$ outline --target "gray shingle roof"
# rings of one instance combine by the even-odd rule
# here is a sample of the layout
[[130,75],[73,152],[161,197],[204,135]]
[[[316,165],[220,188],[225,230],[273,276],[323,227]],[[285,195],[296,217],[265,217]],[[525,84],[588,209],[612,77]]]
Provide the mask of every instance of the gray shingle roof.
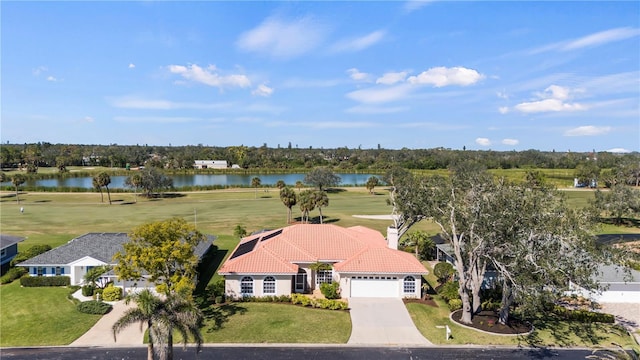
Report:
[[20,237],[3,234],[0,234],[0,249],[4,249],[12,245],[22,241],[26,238],[24,237]]
[[[108,264],[113,264],[113,257],[115,253],[123,249],[123,244],[130,241],[126,233],[89,233],[76,238],[61,246],[39,255],[20,263],[19,266],[40,265],[64,265],[88,256]],[[196,255],[200,258],[204,255],[209,248],[216,237],[208,235],[206,241],[199,244],[194,251]]]

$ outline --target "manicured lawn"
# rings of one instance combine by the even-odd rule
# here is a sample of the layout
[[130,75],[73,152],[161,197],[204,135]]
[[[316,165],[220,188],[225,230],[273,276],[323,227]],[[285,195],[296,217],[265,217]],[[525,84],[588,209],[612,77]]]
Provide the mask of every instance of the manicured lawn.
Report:
[[66,298],[71,289],[55,287],[25,288],[20,287],[19,281],[0,287],[0,340],[0,347],[22,346],[68,345],[83,334],[95,324],[101,316],[84,314],[76,310],[76,305]]
[[351,332],[350,314],[345,311],[337,311],[307,308],[287,304],[269,303],[233,303],[216,307],[212,307],[206,312],[208,318],[202,331],[205,343],[347,343]]

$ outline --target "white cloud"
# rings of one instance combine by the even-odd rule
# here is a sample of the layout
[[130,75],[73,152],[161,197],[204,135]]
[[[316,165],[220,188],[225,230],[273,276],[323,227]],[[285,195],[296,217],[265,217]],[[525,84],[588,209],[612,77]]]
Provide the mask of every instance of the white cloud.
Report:
[[213,65],[209,65],[206,69],[194,64],[186,66],[178,65],[169,65],[168,68],[171,73],[177,74],[188,80],[205,84],[211,86],[221,88],[229,86],[230,87],[239,87],[243,88],[248,87],[252,84],[246,75],[239,74],[225,75],[218,74],[218,69]]
[[509,108],[507,107],[499,107],[498,110],[501,114],[507,114],[509,112]]
[[625,27],[623,28],[616,28],[592,34],[586,36],[570,42],[563,46],[562,49],[566,51],[589,47],[597,46],[613,42],[622,40],[640,35],[640,29]]
[[408,74],[408,72],[404,71],[400,72],[389,72],[382,75],[384,76],[379,77],[376,81],[377,84],[391,85],[399,82],[403,82],[406,78]]
[[409,95],[412,88],[406,84],[396,85],[396,86],[381,88],[373,88],[358,90],[349,93],[345,96],[353,100],[364,103],[381,103],[399,100],[404,98]]
[[432,85],[436,87],[442,87],[452,85],[468,86],[478,82],[485,77],[475,70],[462,67],[454,67],[450,68],[442,67],[435,67],[423,72],[416,76],[412,76],[408,78],[408,82],[412,84],[425,84]]
[[45,66],[40,66],[32,70],[32,74],[35,76],[39,76],[42,73],[48,71],[48,68]]
[[411,12],[415,11],[425,6],[434,1],[435,0],[409,0],[411,1],[406,1],[403,6],[404,11],[408,13]]
[[93,123],[94,121],[95,120],[91,117],[89,116],[85,116],[87,117],[84,117],[83,121],[89,123]]
[[622,148],[611,148],[613,149],[606,150],[606,152],[615,153],[629,153],[632,151]]
[[491,145],[491,141],[487,138],[476,138],[475,143],[481,146],[489,146]]
[[593,136],[602,135],[610,132],[612,128],[608,126],[600,126],[602,127],[588,125],[590,126],[582,126],[571,129],[565,131],[564,136]]
[[506,92],[502,91],[498,91],[496,94],[497,97],[503,99],[507,100],[508,98],[509,100],[509,96]]
[[47,79],[47,81],[54,82],[58,81],[57,78],[56,78],[53,76],[48,76]]
[[236,43],[237,47],[244,51],[251,52],[263,53],[275,58],[290,58],[299,56],[317,47],[323,40],[327,31],[323,26],[310,17],[304,17],[290,21],[286,21],[273,17],[265,19],[259,26],[240,35]]
[[365,49],[377,43],[383,39],[387,31],[382,30],[378,30],[365,35],[360,37],[342,40],[332,46],[332,51],[337,52],[351,52],[360,51]]
[[501,141],[503,145],[509,145],[514,146],[519,144],[519,140],[515,139],[510,139],[506,138]]
[[385,114],[396,113],[406,111],[410,109],[406,107],[388,107],[366,106],[355,106],[345,110],[345,112],[349,113],[358,114]]
[[129,123],[185,123],[199,121],[204,120],[200,118],[186,117],[163,117],[143,116],[139,117],[129,116],[118,116],[113,119],[118,122]]
[[370,77],[370,74],[359,71],[357,68],[352,68],[347,70],[347,73],[349,73],[351,79],[355,80],[356,81],[368,81]]
[[156,110],[189,109],[200,109],[204,110],[209,109],[219,109],[228,107],[232,104],[226,103],[202,103],[180,102],[175,102],[167,100],[157,99],[148,99],[133,97],[120,97],[122,98],[108,99],[111,105],[117,108],[139,109]]
[[523,102],[515,106],[516,110],[526,113],[549,112],[555,112],[578,111],[587,110],[588,106],[578,103],[570,103],[565,101],[572,98],[572,94],[578,92],[582,92],[582,90],[574,90],[556,85],[551,85],[545,89],[543,93],[536,93],[536,97],[541,100],[530,101],[528,102]]
[[537,54],[550,51],[568,51],[575,50],[587,47],[594,47],[634,37],[640,35],[640,29],[636,28],[625,27],[621,28],[616,28],[595,33],[573,40],[549,44],[540,47],[529,51],[530,54]]
[[264,84],[260,84],[256,89],[252,91],[252,94],[255,95],[259,96],[268,97],[272,94],[274,90],[266,85]]
[[131,63],[128,65],[129,70],[130,69],[131,69],[135,68],[135,64]]

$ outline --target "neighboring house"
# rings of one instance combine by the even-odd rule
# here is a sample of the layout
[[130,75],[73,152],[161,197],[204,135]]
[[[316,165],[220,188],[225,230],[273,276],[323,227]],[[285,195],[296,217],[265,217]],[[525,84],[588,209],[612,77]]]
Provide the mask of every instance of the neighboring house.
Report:
[[16,256],[18,252],[17,248],[19,243],[25,239],[24,237],[19,237],[2,234],[0,234],[0,262],[1,268],[3,273],[9,266],[12,259]]
[[574,293],[589,299],[598,303],[633,303],[640,304],[640,271],[631,270],[629,275],[621,266],[608,265],[601,265],[599,268],[599,274],[596,279],[600,283],[601,291],[589,291],[572,282],[570,285]]
[[[94,267],[105,265],[117,265],[112,259],[116,253],[123,250],[123,244],[130,241],[126,233],[89,233],[73,239],[63,245],[27,260],[17,265],[27,268],[30,276],[53,276],[58,275],[69,276],[71,285],[82,285],[84,277],[88,270]],[[114,281],[114,285],[121,287],[127,292],[136,289],[154,287],[154,285],[144,280],[138,281],[119,281],[114,273],[111,271],[103,275],[106,279]],[[201,259],[209,249],[215,237],[209,235],[207,241],[200,243],[195,250],[196,255]]]
[[[444,241],[439,235],[432,238],[436,244],[436,260],[442,262],[446,262],[452,264],[455,268],[455,255],[453,247],[450,243],[437,243],[435,238],[439,238],[437,241]],[[487,269],[484,274],[484,278],[481,287],[484,288],[491,288],[495,286],[499,280],[499,274],[491,264],[487,264]]]
[[195,169],[225,169],[229,166],[228,165],[227,161],[223,160],[195,160],[194,165]]
[[[248,236],[242,239],[218,272],[225,277],[226,295],[232,298],[248,296],[289,295],[293,293],[310,293],[324,283],[339,282],[342,297],[373,297],[416,298],[421,296],[422,276],[427,273],[426,269],[412,254],[397,250],[397,237],[390,236],[388,243],[380,232],[361,226],[345,228],[330,224],[298,224],[287,227]],[[318,269],[318,263],[330,265],[328,269]]]

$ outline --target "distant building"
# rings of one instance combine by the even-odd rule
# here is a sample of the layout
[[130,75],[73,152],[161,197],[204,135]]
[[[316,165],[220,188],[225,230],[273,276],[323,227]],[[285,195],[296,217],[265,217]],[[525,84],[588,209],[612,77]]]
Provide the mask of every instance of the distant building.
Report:
[[227,161],[223,160],[195,160],[194,164],[194,168],[199,169],[226,169],[228,166]]

